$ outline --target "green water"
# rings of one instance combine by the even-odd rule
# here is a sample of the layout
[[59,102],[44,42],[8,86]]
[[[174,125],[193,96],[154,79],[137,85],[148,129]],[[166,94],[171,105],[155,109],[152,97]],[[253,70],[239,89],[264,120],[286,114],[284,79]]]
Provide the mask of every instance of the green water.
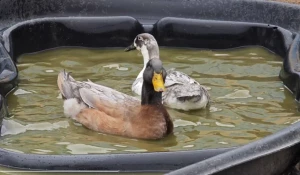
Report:
[[142,68],[143,60],[140,54],[136,51],[126,53],[121,49],[108,49],[104,50],[80,48],[61,48],[20,56],[18,65],[20,83],[18,88],[8,96],[9,110],[12,116],[3,123],[7,130],[1,140],[0,147],[20,152],[38,154],[78,154],[101,153],[121,153],[167,151],[190,150],[227,147],[235,146],[248,143],[271,134],[298,121],[300,117],[295,104],[293,96],[289,91],[285,89],[278,77],[282,64],[280,57],[260,47],[249,47],[214,51],[209,50],[189,49],[161,48],[161,58],[166,69],[173,68],[186,73],[210,89],[210,93],[213,101],[210,110],[204,110],[189,112],[185,112],[168,109],[173,119],[175,127],[173,135],[158,141],[149,141],[126,138],[98,133],[87,129],[79,124],[64,116],[62,104],[56,82],[58,71],[65,69],[72,72],[73,77],[78,80],[84,80],[89,79],[97,83],[108,86],[125,93],[133,95],[131,91],[131,85]]

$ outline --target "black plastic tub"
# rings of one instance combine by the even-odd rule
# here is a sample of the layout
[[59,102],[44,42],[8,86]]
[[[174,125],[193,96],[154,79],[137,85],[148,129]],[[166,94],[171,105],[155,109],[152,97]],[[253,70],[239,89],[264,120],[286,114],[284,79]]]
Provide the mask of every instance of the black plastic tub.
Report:
[[[136,35],[143,32],[148,32],[154,35],[160,46],[185,47],[221,49],[252,45],[263,46],[283,57],[283,68],[279,75],[285,86],[293,92],[297,101],[300,99],[300,69],[299,65],[300,39],[300,6],[267,1],[201,0],[172,1],[166,0],[139,1],[135,0],[114,0],[106,1],[88,0],[84,1],[76,0],[41,1],[35,0],[1,0],[0,5],[0,105],[0,123],[7,114],[5,97],[17,84],[17,77],[18,73],[15,65],[18,57],[22,54],[63,46],[102,47],[125,47],[131,44]],[[121,154],[91,155],[40,155],[16,153],[0,149],[0,165],[21,169],[40,170],[94,170],[114,172],[169,172],[175,174],[280,174],[289,172],[298,161],[300,138],[300,124],[297,123],[285,129],[258,141],[236,148],[228,148],[192,151]]]

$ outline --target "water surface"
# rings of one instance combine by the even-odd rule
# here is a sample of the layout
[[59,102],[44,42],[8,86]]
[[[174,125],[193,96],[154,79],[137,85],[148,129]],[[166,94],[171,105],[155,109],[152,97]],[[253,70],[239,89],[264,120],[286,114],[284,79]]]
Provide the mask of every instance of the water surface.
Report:
[[61,48],[20,56],[18,65],[20,82],[18,88],[8,96],[9,110],[12,117],[4,121],[5,132],[0,143],[1,148],[27,153],[40,154],[78,154],[101,153],[122,153],[189,150],[229,147],[248,143],[271,134],[299,120],[299,116],[292,94],[285,89],[278,77],[282,64],[281,58],[275,54],[260,47],[250,47],[225,50],[219,50],[215,51],[194,49],[162,48],[160,52],[165,69],[173,68],[186,73],[208,88],[212,98],[213,102],[209,110],[202,110],[186,112],[168,109],[174,121],[175,127],[173,135],[158,141],[149,141],[126,138],[98,133],[87,129],[79,124],[64,116],[62,106],[63,102],[59,95],[59,91],[56,84],[57,74],[64,69],[71,71],[74,78],[78,80],[84,80],[89,79],[97,83],[110,87],[127,94],[134,95],[131,91],[131,85],[143,66],[142,57],[137,51],[125,52],[121,49],[109,49]]

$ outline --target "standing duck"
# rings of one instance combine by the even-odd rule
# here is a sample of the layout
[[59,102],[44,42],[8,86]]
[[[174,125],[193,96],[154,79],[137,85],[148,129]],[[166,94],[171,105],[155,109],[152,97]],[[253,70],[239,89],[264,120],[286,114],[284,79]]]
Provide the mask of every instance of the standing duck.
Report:
[[162,93],[165,89],[164,83],[166,76],[166,72],[162,65],[162,62],[158,59],[152,59],[147,63],[143,73],[143,80],[141,101],[135,98],[107,87],[88,81],[81,82],[77,81],[67,72],[63,71],[59,73],[57,83],[64,100],[64,114],[80,123],[90,129],[99,132],[116,135],[140,139],[159,139],[173,132],[173,124],[169,115],[162,103]]
[[[168,107],[172,108],[186,111],[206,108],[210,102],[210,96],[208,92],[205,87],[201,85],[195,80],[184,73],[177,71],[173,69],[169,69],[167,72],[166,82],[165,80],[166,91],[162,95],[163,104]],[[143,68],[132,85],[132,91],[140,96],[142,92],[143,78],[143,73],[146,68],[148,61],[154,59],[159,59],[159,48],[156,40],[151,34],[143,33],[136,36],[132,45],[131,45],[124,50],[127,52],[136,49],[141,52],[144,60],[144,66]]]

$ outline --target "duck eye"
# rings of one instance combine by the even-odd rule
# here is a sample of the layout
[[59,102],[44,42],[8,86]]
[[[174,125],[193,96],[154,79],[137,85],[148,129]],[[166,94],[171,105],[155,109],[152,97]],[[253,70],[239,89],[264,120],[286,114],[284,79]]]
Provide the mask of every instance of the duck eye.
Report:
[[141,38],[139,35],[138,40],[142,40],[142,36]]

